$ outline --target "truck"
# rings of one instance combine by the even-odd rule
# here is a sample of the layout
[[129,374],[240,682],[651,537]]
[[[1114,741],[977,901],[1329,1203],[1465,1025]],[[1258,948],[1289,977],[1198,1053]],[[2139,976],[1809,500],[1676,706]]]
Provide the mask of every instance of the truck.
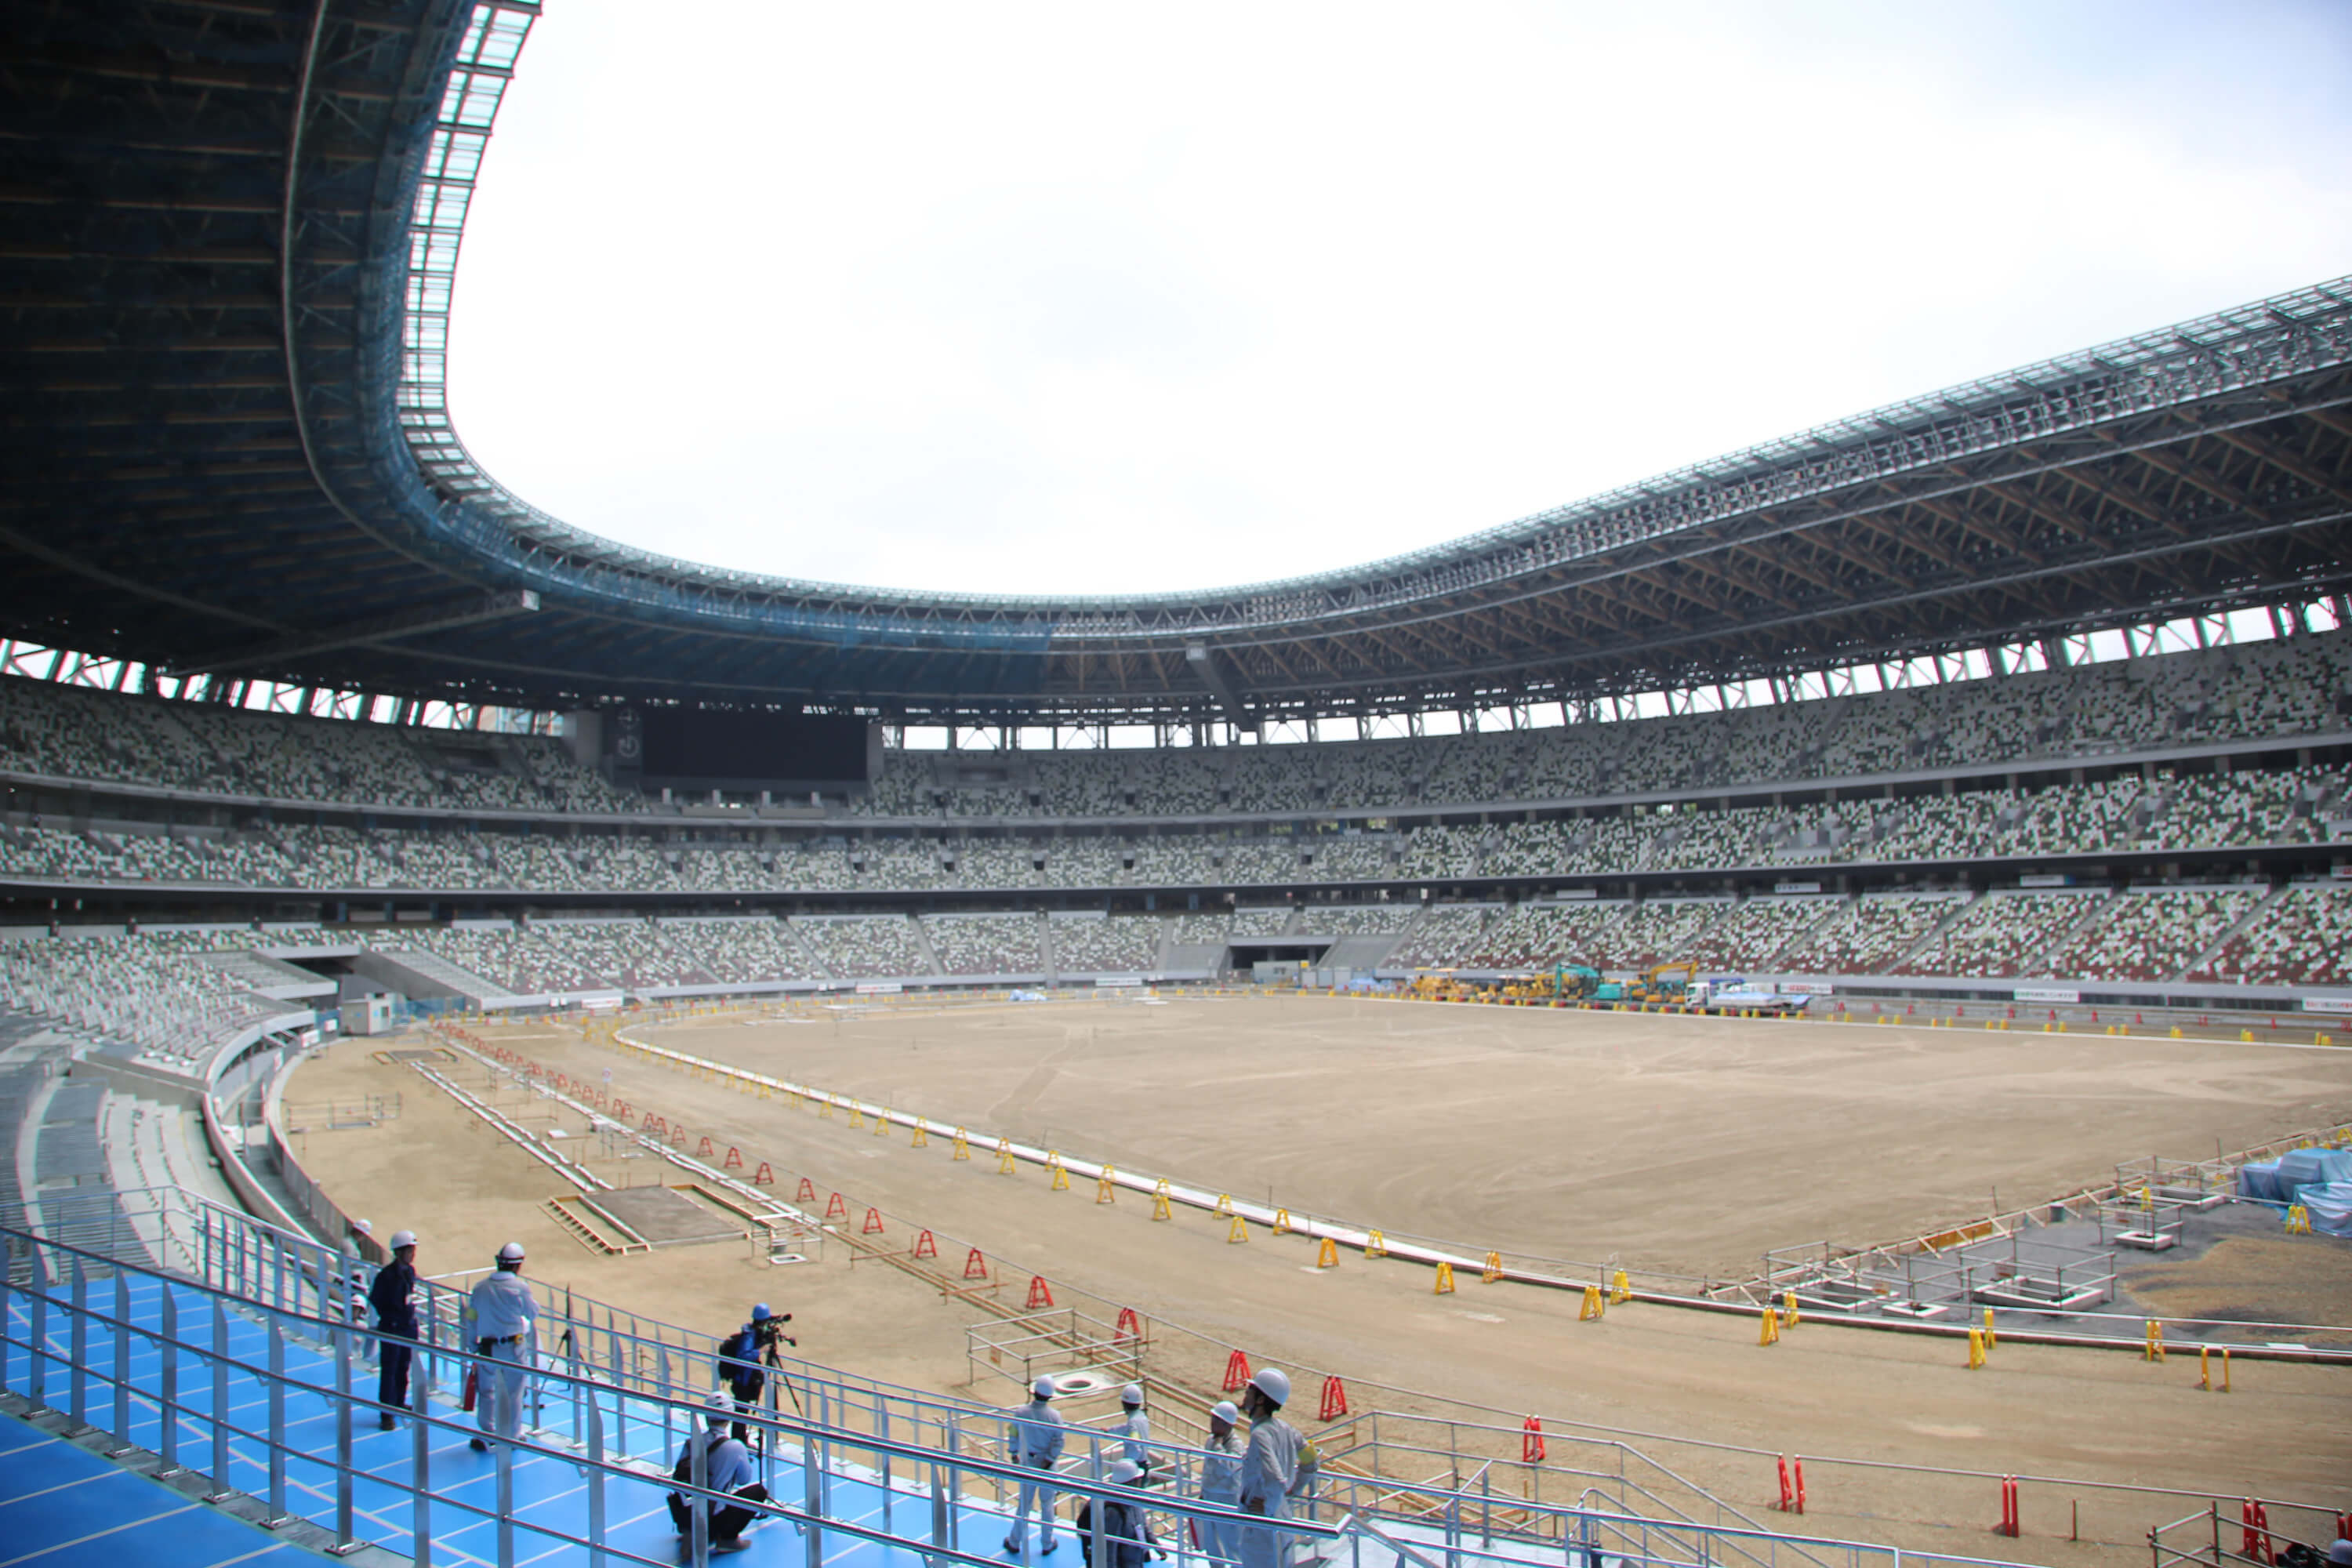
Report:
[[1812,997],[1806,994],[1782,993],[1768,986],[1750,986],[1739,976],[1724,976],[1696,980],[1689,988],[1688,998],[1692,1006],[1711,1008],[1722,1013],[1800,1014],[1807,1011]]

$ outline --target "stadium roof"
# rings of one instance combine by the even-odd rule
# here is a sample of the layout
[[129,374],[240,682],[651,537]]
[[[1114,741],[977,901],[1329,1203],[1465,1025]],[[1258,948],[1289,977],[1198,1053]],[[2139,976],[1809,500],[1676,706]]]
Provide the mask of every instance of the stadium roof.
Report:
[[554,708],[630,698],[856,707],[893,714],[1118,718],[1338,714],[1690,685],[2337,592],[2352,583],[2352,279],[2328,283],[1880,410],[1420,552],[1355,569],[1215,593],[1048,599],[905,592],[767,577],[670,560],[573,530],[509,494],[471,460],[447,417],[442,379],[450,290],[473,177],[536,5],[429,0],[68,5],[14,17],[3,48],[19,86],[0,205],[8,476],[0,504],[0,633],[152,664],[393,693]]

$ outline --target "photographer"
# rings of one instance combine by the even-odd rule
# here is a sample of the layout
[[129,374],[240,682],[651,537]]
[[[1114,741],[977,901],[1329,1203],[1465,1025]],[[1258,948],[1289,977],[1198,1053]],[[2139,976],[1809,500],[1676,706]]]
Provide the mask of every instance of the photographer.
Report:
[[779,1355],[775,1348],[779,1341],[797,1348],[797,1341],[782,1331],[782,1325],[792,1321],[792,1314],[774,1315],[766,1302],[754,1305],[751,1321],[719,1342],[714,1381],[727,1388],[734,1402],[737,1417],[731,1434],[736,1442],[748,1441],[748,1429],[741,1417],[758,1410],[766,1386],[767,1369],[777,1366]]

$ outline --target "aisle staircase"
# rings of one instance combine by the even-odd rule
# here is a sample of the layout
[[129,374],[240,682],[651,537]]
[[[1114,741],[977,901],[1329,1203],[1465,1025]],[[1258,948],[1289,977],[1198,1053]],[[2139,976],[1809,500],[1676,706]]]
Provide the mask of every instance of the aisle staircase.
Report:
[[1878,966],[1887,974],[1906,973],[1906,966],[1920,954],[1940,945],[1943,939],[1953,928],[1969,916],[1988,895],[1979,890],[1965,897],[1952,900],[1949,910],[1916,941],[1904,947],[1889,961]]
[[2193,956],[2175,978],[2184,982],[2215,962],[2231,940],[2269,914],[2279,902],[2288,896],[2294,886],[2291,882],[2283,882],[2274,886],[2241,918],[2229,925]]

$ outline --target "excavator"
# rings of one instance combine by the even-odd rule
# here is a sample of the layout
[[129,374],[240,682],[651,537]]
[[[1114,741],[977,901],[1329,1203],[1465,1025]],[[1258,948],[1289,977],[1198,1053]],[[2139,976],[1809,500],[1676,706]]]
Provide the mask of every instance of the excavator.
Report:
[[1674,1003],[1683,1001],[1697,967],[1688,961],[1654,965],[1635,978],[1622,982],[1605,982],[1599,984],[1592,994],[1595,1001],[1631,1003]]
[[1553,978],[1552,998],[1559,1001],[1580,1001],[1592,997],[1603,983],[1599,970],[1587,965],[1562,963],[1556,964]]

